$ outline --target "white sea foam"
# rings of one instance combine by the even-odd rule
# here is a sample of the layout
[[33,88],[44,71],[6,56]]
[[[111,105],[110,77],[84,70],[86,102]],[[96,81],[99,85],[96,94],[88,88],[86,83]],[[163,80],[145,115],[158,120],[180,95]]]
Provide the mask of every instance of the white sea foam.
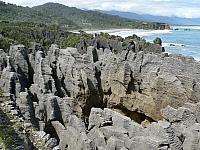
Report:
[[168,47],[172,46],[177,47],[183,47],[188,46],[181,43],[162,43],[163,48],[164,47]]
[[200,58],[196,57],[194,57],[195,60],[199,62],[200,62]]
[[191,48],[195,48],[195,49],[199,48],[200,51],[200,46],[194,45],[188,45],[181,43],[176,43],[170,42],[172,43],[162,43],[162,46],[165,47],[181,47],[183,51],[184,49],[184,47]]
[[152,31],[147,30],[143,32],[139,32],[135,34],[142,37],[146,36],[150,36],[158,34],[158,35],[161,34],[167,34],[173,32],[170,30],[150,30]]
[[124,38],[128,36],[130,36],[134,34],[135,34],[140,37],[151,36],[151,35],[160,34],[167,34],[172,32],[172,30],[151,30],[135,29],[114,29],[112,30],[104,30],[88,31],[84,31],[87,33],[92,34],[96,33],[99,34],[100,32],[109,33],[111,35],[113,35],[120,36]]
[[195,27],[192,28],[195,29],[200,30],[200,26],[197,26]]
[[[92,34],[97,33],[97,34],[101,32],[108,33],[112,35],[117,35],[123,37],[131,36],[131,35],[135,34],[145,39],[150,42],[153,42],[153,38],[154,40],[156,36],[161,37],[165,34],[164,38],[166,42],[163,42],[163,47],[165,47],[166,51],[166,52],[174,54],[182,54],[186,56],[191,56],[195,58],[196,60],[200,61],[200,52],[199,54],[200,49],[200,45],[194,40],[194,42],[190,42],[191,39],[187,40],[187,38],[185,39],[183,39],[184,36],[182,35],[186,35],[191,34],[191,37],[196,39],[196,37],[193,37],[193,33],[195,32],[196,34],[196,31],[188,33],[189,32],[184,32],[184,29],[189,29],[193,30],[196,29],[200,29],[200,26],[175,26],[172,28],[177,29],[175,28],[181,29],[180,32],[176,32],[173,30],[153,30],[133,29],[120,29],[106,30],[86,31],[88,33]],[[174,42],[174,38],[174,37],[176,34],[177,38]],[[177,42],[176,44],[175,42],[176,40]]]
[[200,26],[172,26],[173,29],[189,29],[200,30]]
[[131,29],[112,29],[108,30],[85,30],[86,33],[92,34],[97,33],[98,34],[102,32],[105,33],[112,33],[124,31],[131,31]]

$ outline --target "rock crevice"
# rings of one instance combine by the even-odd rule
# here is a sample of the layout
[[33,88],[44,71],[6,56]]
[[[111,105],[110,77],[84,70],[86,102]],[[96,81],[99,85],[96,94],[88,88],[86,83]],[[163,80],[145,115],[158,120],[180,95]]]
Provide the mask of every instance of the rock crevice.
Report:
[[87,40],[80,42],[78,48],[59,49],[57,45],[52,45],[47,53],[41,48],[34,44],[29,50],[22,45],[12,46],[8,54],[1,52],[0,63],[1,63],[0,74],[0,86],[4,92],[4,95],[14,95],[14,101],[19,107],[21,115],[25,118],[25,123],[29,123],[39,130],[36,135],[43,139],[43,147],[56,148],[72,150],[86,150],[105,149],[114,150],[118,149],[129,150],[152,149],[175,150],[196,148],[200,145],[198,132],[199,128],[199,122],[200,68],[200,63],[189,57],[164,53],[160,42],[157,38],[154,45],[134,36],[133,36],[125,39],[99,39],[101,38]]

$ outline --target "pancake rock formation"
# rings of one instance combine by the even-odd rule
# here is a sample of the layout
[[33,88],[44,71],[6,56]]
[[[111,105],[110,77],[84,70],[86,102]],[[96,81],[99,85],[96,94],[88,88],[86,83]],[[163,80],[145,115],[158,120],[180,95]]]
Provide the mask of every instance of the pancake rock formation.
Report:
[[[134,36],[124,39],[117,37],[114,39],[104,39],[97,36],[92,39],[80,41],[75,48],[60,49],[58,45],[52,45],[46,54],[40,44],[34,43],[29,49],[22,45],[11,46],[9,53],[5,53],[2,49],[0,52],[0,61],[1,65],[0,72],[0,86],[5,96],[6,94],[15,107],[10,106],[16,116],[22,116],[23,124],[26,131],[32,134],[34,138],[30,138],[33,144],[41,143],[40,149],[84,150],[183,150],[200,149],[200,63],[190,57],[186,57],[179,55],[168,54],[163,51],[161,39],[157,38],[153,45],[138,37]],[[32,128],[39,130],[32,132]]]

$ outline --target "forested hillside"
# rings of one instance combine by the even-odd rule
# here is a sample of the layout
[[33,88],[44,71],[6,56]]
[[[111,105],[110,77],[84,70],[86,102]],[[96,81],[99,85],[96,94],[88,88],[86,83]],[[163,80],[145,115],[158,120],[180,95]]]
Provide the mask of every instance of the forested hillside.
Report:
[[[75,45],[72,43],[76,43],[78,39],[82,38],[82,36],[78,37],[67,31],[73,30],[90,29],[130,28],[155,29],[164,29],[169,26],[165,24],[159,23],[153,23],[143,22],[135,20],[131,20],[115,16],[105,14],[94,11],[88,11],[66,6],[56,3],[47,3],[43,5],[31,8],[14,5],[5,3],[0,1],[0,49],[8,50],[11,45],[18,44],[22,44],[28,47],[31,42],[41,43],[44,47],[48,48],[51,44],[55,43],[62,46],[62,45],[66,46]],[[69,45],[69,41],[71,42]]]
[[61,4],[55,3],[47,3],[43,5],[31,8],[27,7],[18,6],[11,4],[7,4],[3,2],[0,2],[0,21],[6,21],[23,22],[27,22],[42,23],[50,25],[56,25],[65,29],[81,29],[85,28],[90,29],[97,29],[120,28],[134,28],[157,29],[161,29],[165,28],[165,24],[159,23],[152,23],[139,21],[135,20],[127,19],[98,12],[94,11],[88,11],[66,6]]

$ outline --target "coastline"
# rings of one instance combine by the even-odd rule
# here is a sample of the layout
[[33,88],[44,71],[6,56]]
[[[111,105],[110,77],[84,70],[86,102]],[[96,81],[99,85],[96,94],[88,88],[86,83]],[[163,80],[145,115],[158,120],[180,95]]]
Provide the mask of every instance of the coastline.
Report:
[[[81,30],[89,34],[95,34],[93,33],[100,34],[101,32],[105,33],[109,33],[111,35],[120,36],[124,38],[132,35],[135,34],[140,37],[149,36],[149,35],[158,34],[168,33],[172,31],[172,30],[167,29],[163,30],[157,30],[147,29],[149,30],[145,29],[129,29],[126,28],[122,29],[106,29],[86,30],[88,29]],[[79,33],[78,29],[73,31],[69,31],[75,33]]]
[[124,31],[128,31],[139,30],[144,30],[142,29],[131,29],[126,28],[122,29],[106,29],[100,30],[102,29],[97,30],[99,29],[95,30],[82,30],[88,33],[98,33],[96,32],[101,33],[99,32],[111,33]]
[[[90,30],[86,29],[82,30],[89,34],[93,34],[95,33],[99,34],[101,32],[108,33],[111,35],[120,36],[124,38],[131,35],[135,34],[140,37],[151,43],[153,42],[153,41],[156,37],[160,37],[162,39],[163,43],[163,47],[165,47],[166,52],[173,54],[181,54],[185,56],[191,56],[196,59],[195,60],[199,61],[200,60],[199,47],[200,47],[197,40],[194,40],[197,42],[194,42],[193,38],[198,36],[196,30],[199,30],[199,26],[172,26],[172,29],[177,27],[180,29],[178,30],[154,30],[134,29],[126,29],[128,28],[120,29],[99,29]],[[188,38],[184,40],[181,37],[184,35],[186,37]],[[188,29],[189,30],[184,30],[184,29]],[[78,33],[77,31],[74,33]],[[191,41],[192,39],[192,43]]]
[[[84,32],[93,34],[94,33],[100,33],[101,32],[110,33],[124,31],[131,31],[136,29],[132,29],[124,28],[122,29],[81,29],[81,31],[85,31]],[[79,33],[80,30],[72,30],[68,32]]]

